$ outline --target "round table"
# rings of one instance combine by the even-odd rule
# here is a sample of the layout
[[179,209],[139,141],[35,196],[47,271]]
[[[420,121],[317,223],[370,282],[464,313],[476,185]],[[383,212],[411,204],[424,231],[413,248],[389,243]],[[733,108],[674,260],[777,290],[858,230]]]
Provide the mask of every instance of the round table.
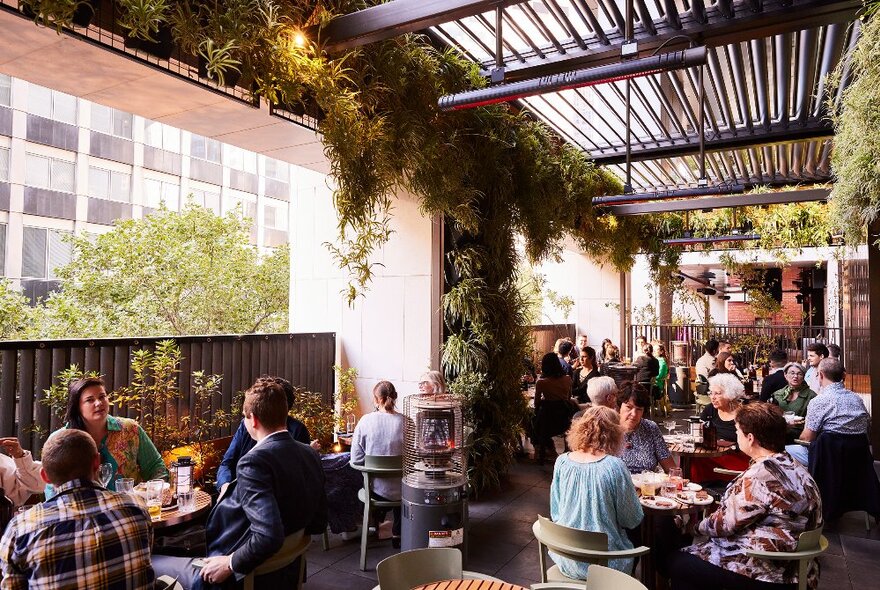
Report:
[[174,526],[197,518],[207,513],[211,507],[211,496],[207,493],[201,490],[196,490],[195,509],[190,512],[181,512],[177,507],[161,511],[160,518],[152,520],[153,529],[159,529]]
[[445,580],[426,584],[415,587],[411,590],[527,590],[520,586],[506,582],[487,580],[470,579],[466,580],[462,579],[456,579],[454,580]]
[[736,445],[732,445],[727,447],[719,447],[714,450],[709,450],[697,445],[693,451],[683,451],[683,443],[667,443],[668,448],[671,453],[679,455],[680,459],[680,466],[682,470],[683,477],[687,479],[691,479],[691,460],[694,458],[715,458],[736,450]]

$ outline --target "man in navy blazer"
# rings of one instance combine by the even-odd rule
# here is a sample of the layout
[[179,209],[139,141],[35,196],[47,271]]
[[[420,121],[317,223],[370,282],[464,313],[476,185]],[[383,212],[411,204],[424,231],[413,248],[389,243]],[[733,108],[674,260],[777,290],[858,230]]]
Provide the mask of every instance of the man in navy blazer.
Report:
[[[256,567],[280,549],[285,537],[303,528],[306,534],[321,534],[326,527],[327,511],[323,472],[318,454],[309,446],[293,440],[286,428],[287,405],[283,389],[276,381],[258,380],[245,394],[243,410],[245,426],[257,443],[238,463],[237,476],[224,491],[209,516],[206,527],[208,554],[201,569],[194,567],[193,560],[163,556],[154,556],[153,564],[156,571],[176,577],[187,588],[203,588],[211,584],[231,589]],[[258,578],[258,588],[295,587],[298,568],[296,563],[288,569]]]

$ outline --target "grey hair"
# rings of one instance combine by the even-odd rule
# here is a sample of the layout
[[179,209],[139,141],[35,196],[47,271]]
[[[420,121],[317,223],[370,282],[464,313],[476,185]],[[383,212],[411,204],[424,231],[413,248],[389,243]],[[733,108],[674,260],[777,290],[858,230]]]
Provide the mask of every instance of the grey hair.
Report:
[[709,378],[709,382],[710,386],[716,386],[722,390],[722,397],[731,402],[737,401],[744,396],[744,385],[733,373],[721,373]]
[[420,380],[430,382],[433,386],[434,394],[446,394],[446,386],[445,381],[441,372],[435,370],[431,370],[423,374]]
[[601,376],[589,380],[587,387],[587,394],[591,402],[595,405],[607,405],[609,400],[616,403],[616,398],[618,391],[617,385],[613,378],[606,376]]
[[802,375],[806,375],[806,370],[800,363],[796,362],[789,362],[784,366],[783,370],[783,374],[786,374],[791,367],[795,367],[801,370]]

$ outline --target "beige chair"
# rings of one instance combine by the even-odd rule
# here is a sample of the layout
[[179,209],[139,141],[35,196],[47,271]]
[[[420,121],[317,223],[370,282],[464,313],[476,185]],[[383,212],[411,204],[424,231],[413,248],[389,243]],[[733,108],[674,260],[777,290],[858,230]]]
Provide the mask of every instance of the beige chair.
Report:
[[586,584],[582,582],[552,582],[533,584],[530,590],[647,590],[646,586],[631,576],[617,570],[599,565],[594,564],[590,566]]
[[817,557],[827,549],[829,544],[827,539],[822,534],[822,527],[813,530],[803,532],[799,537],[795,552],[778,552],[758,550],[746,550],[746,556],[776,561],[798,561],[798,590],[807,590],[807,577],[810,561]]
[[502,581],[496,578],[482,574],[467,571],[462,569],[462,552],[455,548],[424,548],[404,552],[389,557],[381,561],[377,566],[377,576],[379,584],[372,590],[409,590],[414,587],[441,580],[458,579],[477,579],[493,581]]
[[305,568],[305,554],[311,543],[311,536],[305,535],[302,529],[286,537],[281,549],[257,567],[244,578],[244,590],[254,590],[255,577],[274,572],[290,565],[298,558],[302,557],[299,568],[297,588],[302,586]]
[[352,463],[351,467],[362,472],[364,480],[364,486],[358,493],[358,498],[364,503],[364,510],[361,534],[361,545],[360,566],[361,570],[366,570],[366,556],[371,512],[376,508],[393,508],[401,506],[401,502],[376,499],[371,492],[373,480],[386,478],[400,480],[402,475],[402,456],[380,456],[366,455],[362,465]]
[[564,575],[556,565],[546,568],[546,551],[551,550],[560,555],[577,561],[606,566],[609,560],[634,558],[649,553],[650,548],[643,546],[627,550],[608,550],[608,536],[604,533],[579,530],[555,523],[540,515],[533,526],[533,532],[539,544],[539,556],[541,572],[541,582],[555,581],[568,582],[579,582]]

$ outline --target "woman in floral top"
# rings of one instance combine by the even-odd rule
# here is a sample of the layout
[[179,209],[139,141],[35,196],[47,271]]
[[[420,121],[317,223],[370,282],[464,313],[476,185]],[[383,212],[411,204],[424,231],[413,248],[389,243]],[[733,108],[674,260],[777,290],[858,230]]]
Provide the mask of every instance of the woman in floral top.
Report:
[[[96,378],[84,378],[71,383],[69,389],[68,404],[64,428],[74,428],[88,432],[96,442],[102,463],[110,463],[113,467],[113,477],[107,487],[114,491],[117,478],[132,478],[137,482],[167,477],[168,472],[157,449],[143,429],[132,419],[109,416],[109,403],[103,380]],[[49,483],[46,489],[46,497],[52,497],[54,491]]]
[[[797,584],[797,562],[772,561],[748,557],[745,552],[750,549],[786,552],[795,550],[800,534],[823,525],[820,495],[816,484],[805,468],[784,452],[786,425],[779,408],[765,403],[752,403],[740,408],[735,417],[738,446],[751,458],[752,465],[731,483],[721,500],[718,509],[695,526],[696,542],[670,557],[668,565],[673,590],[681,590],[716,587],[729,590],[771,588],[775,590]],[[808,574],[808,588],[815,590],[818,584],[818,565],[813,561]]]

